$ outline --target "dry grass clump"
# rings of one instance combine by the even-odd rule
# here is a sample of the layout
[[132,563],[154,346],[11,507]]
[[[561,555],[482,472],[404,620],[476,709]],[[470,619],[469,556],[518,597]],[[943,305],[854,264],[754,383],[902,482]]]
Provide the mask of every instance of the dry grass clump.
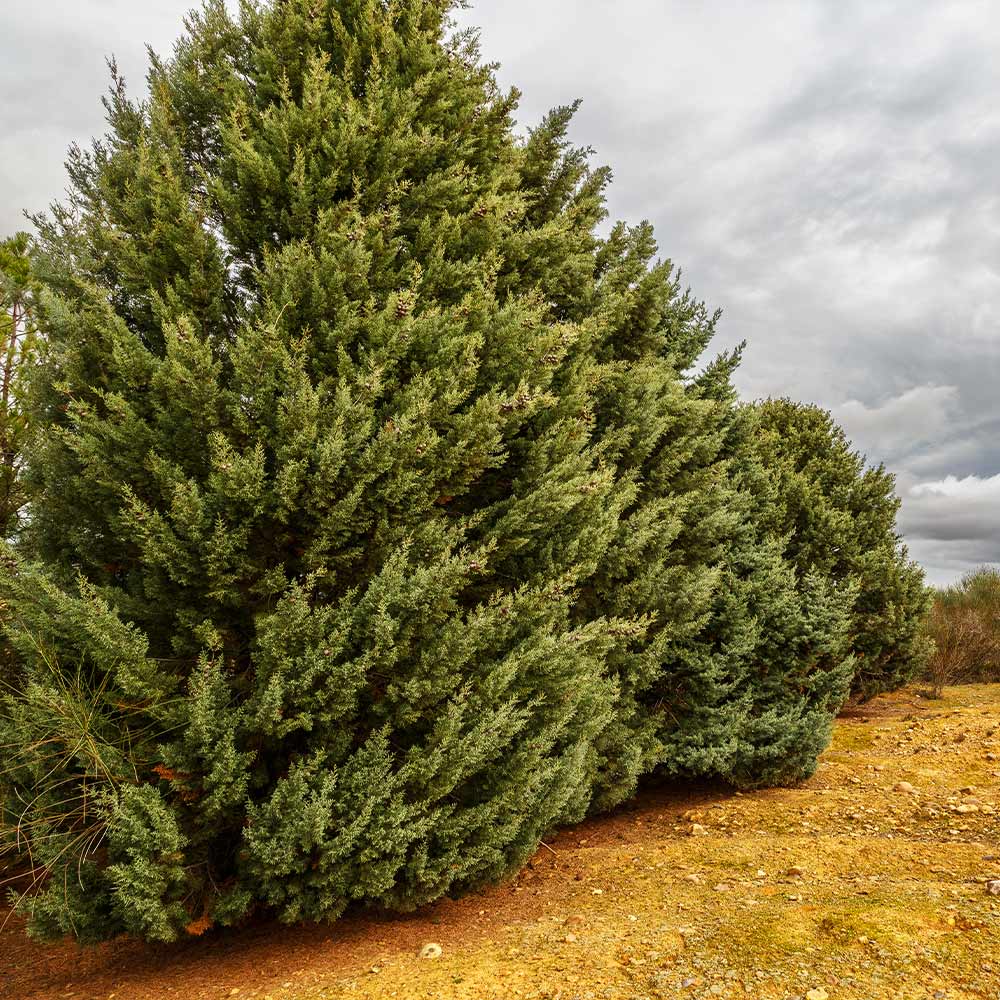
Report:
[[1000,681],[1000,568],[983,567],[965,576],[959,584],[938,591],[929,616],[928,629],[936,645],[936,652],[928,664],[927,676],[938,698],[944,686],[960,683]]

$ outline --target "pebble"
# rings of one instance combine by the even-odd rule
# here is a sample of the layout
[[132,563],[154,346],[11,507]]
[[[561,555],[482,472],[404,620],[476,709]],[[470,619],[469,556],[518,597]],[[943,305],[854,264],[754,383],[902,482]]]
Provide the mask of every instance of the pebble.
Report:
[[703,881],[699,875],[693,873],[685,876],[684,880],[688,882],[696,885],[700,885]]
[[806,1000],[829,1000],[829,994],[823,987],[818,987],[808,991],[806,994]]
[[437,959],[441,957],[443,953],[443,949],[439,944],[432,942],[428,942],[423,945],[420,950],[419,955],[420,959]]
[[703,836],[708,834],[707,829],[703,825],[696,823],[692,824],[689,832],[691,836]]
[[992,880],[986,883],[987,892],[991,895],[1000,896],[1000,880]]
[[799,877],[804,876],[805,872],[803,868],[799,866],[793,866],[788,869],[787,874],[790,877]]
[[916,788],[911,783],[904,781],[899,781],[894,787],[895,792],[908,794],[916,794]]

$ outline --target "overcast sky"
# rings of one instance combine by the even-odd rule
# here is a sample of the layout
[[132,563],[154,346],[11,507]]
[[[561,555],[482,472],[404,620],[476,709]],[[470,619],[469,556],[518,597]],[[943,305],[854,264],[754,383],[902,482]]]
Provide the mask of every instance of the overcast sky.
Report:
[[[521,120],[530,126],[551,106],[583,98],[573,137],[615,170],[610,206],[615,217],[654,222],[663,254],[682,266],[693,291],[724,312],[720,345],[750,341],[738,385],[747,398],[787,394],[832,409],[860,449],[896,472],[903,503],[901,530],[934,583],[949,582],[976,564],[1000,561],[1000,62],[1000,3],[988,0],[591,0],[479,0],[461,19],[482,27],[484,54],[501,63],[500,79],[523,90]],[[145,75],[145,42],[167,53],[190,0],[36,0],[0,8],[0,230],[22,228],[21,209],[38,210],[62,194],[64,149],[101,131],[106,55],[114,53],[135,92]]]

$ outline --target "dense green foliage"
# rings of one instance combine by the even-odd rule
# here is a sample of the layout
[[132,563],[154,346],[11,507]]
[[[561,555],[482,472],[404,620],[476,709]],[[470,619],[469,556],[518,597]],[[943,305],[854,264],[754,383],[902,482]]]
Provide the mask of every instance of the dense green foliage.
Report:
[[403,909],[501,876],[525,862],[548,829],[628,798],[645,772],[711,776],[747,786],[795,780],[811,772],[855,669],[850,647],[858,582],[789,556],[787,481],[764,457],[760,413],[738,406],[730,380],[739,352],[698,369],[717,319],[685,290],[645,224],[599,235],[609,174],[566,140],[573,107],[557,109],[522,142],[513,131],[517,95],[501,93],[469,36],[450,37],[446,0],[289,0],[245,7],[235,21],[217,1],[192,18],[172,60],[153,64],[147,103],[132,105],[116,77],[105,140],[71,156],[72,205],[39,220],[46,343],[32,391],[29,530],[0,566],[1,620],[23,679],[0,703],[1,793],[12,803],[38,880],[22,904],[36,933],[92,940],[124,932],[170,941],[190,925],[229,924],[264,906],[286,920],[333,918],[355,900]]
[[[37,358],[36,303],[38,292],[31,261],[31,240],[25,232],[0,241],[0,415],[0,541],[14,541],[21,533],[28,496],[23,477],[25,449],[30,427],[30,419],[25,397],[30,375]],[[11,645],[0,630],[0,691],[20,680],[22,672]],[[6,795],[0,778],[0,848],[6,838],[5,829],[14,825],[6,814]]]
[[19,233],[0,242],[0,305],[2,309],[0,336],[0,538],[9,538],[17,533],[27,496],[21,477],[24,446],[29,427],[23,396],[29,370],[34,361],[37,336],[35,321],[35,286],[30,258],[30,242],[27,234]]
[[774,509],[774,532],[787,536],[786,554],[801,574],[812,572],[856,587],[850,632],[850,647],[856,659],[853,691],[864,698],[897,688],[919,674],[931,650],[922,626],[931,599],[920,567],[910,559],[895,529],[900,499],[894,494],[894,477],[883,467],[866,467],[865,458],[854,450],[829,413],[819,407],[774,399],[757,405],[761,431],[756,441],[760,458],[778,480],[778,502]]
[[[60,877],[32,908],[39,931],[105,935],[121,929],[166,940],[196,916],[227,923],[263,901],[288,920],[335,915],[353,898],[408,906],[501,874],[525,861],[550,826],[585,813],[594,765],[592,738],[608,721],[614,685],[601,671],[604,654],[633,623],[571,620],[573,591],[606,547],[634,487],[607,469],[589,436],[587,328],[552,314],[559,289],[502,268],[545,243],[574,278],[566,225],[529,220],[512,133],[513,96],[500,94],[468,43],[441,44],[442,4],[416,3],[393,7],[295,2],[246,11],[238,31],[217,3],[197,22],[172,63],[153,67],[148,108],[132,106],[119,86],[109,100],[109,139],[71,162],[78,212],[41,223],[49,288],[59,296],[46,313],[47,351],[35,409],[53,428],[32,457],[32,551],[48,565],[51,583],[28,567],[11,569],[12,625],[30,672],[29,705],[57,700],[50,673],[79,675],[86,720],[112,727],[97,698],[138,708],[140,729],[160,735],[153,748],[130,739],[124,763],[140,785],[61,753],[77,742],[76,717],[49,719],[26,785],[57,764],[79,780],[79,803],[44,835],[53,846],[79,834],[81,814],[105,813],[107,833],[82,860],[67,852],[81,896],[68,900]],[[129,655],[92,650],[63,624],[96,600],[128,624]],[[52,586],[70,591],[50,605]]]

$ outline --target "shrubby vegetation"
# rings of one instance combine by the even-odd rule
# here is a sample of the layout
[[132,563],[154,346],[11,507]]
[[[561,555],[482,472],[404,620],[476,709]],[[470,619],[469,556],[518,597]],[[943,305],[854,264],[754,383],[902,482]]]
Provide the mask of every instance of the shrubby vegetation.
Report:
[[192,17],[171,61],[153,63],[147,102],[131,104],[118,77],[108,100],[109,135],[71,157],[72,204],[36,221],[44,346],[25,411],[33,430],[26,447],[30,517],[0,563],[1,622],[17,666],[0,706],[1,788],[36,880],[21,903],[36,934],[94,940],[126,931],[160,941],[267,908],[286,920],[333,918],[354,901],[406,908],[504,876],[531,855],[548,829],[626,800],[647,772],[719,778],[743,787],[794,781],[811,772],[850,687],[866,693],[898,682],[918,667],[922,582],[896,541],[891,476],[865,468],[824,413],[782,402],[742,407],[731,384],[740,352],[703,364],[718,319],[685,289],[646,225],[602,228],[609,175],[566,139],[574,108],[557,109],[522,142],[513,130],[517,93],[502,93],[470,36],[451,36],[445,0],[368,4],[283,0],[229,15],[218,1]]
[[1000,570],[994,567],[983,567],[965,576],[959,583],[936,591],[928,622],[928,631],[936,649],[928,664],[927,675],[938,695],[944,686],[961,682],[1000,682]]

